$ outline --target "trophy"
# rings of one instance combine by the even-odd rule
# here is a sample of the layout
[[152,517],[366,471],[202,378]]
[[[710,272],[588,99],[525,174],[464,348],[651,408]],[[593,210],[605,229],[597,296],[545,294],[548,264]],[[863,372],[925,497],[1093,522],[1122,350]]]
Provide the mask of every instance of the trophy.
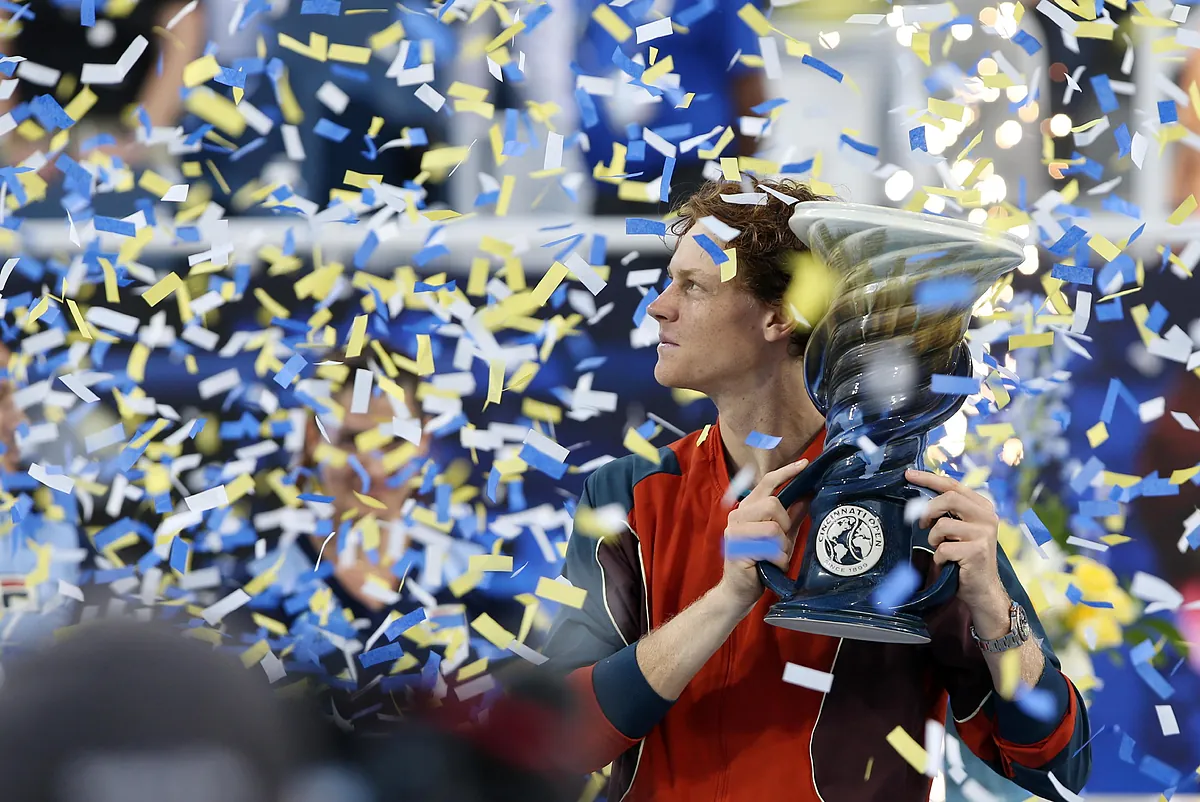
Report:
[[795,235],[839,278],[830,308],[813,330],[803,358],[806,390],[827,421],[824,451],[778,494],[784,508],[810,494],[810,530],[796,582],[771,562],[757,563],[762,582],[778,596],[765,621],[787,629],[867,641],[920,644],[930,641],[921,614],[954,598],[958,585],[958,564],[948,562],[930,585],[895,606],[878,605],[875,593],[891,572],[911,560],[915,549],[928,549],[928,530],[904,519],[909,500],[936,494],[906,481],[905,470],[922,467],[928,433],[957,412],[966,396],[932,392],[933,376],[971,377],[972,359],[964,341],[974,305],[990,285],[1024,261],[1021,241],[965,222],[859,204],[817,201],[798,204],[789,223]]

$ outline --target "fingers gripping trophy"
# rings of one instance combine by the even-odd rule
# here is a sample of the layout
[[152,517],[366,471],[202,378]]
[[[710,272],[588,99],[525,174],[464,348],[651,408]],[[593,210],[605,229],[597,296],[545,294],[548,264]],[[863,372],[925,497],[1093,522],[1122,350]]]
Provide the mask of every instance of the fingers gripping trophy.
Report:
[[[829,311],[813,330],[803,359],[806,390],[826,419],[826,439],[822,454],[778,494],[784,508],[809,495],[811,524],[798,579],[793,582],[777,565],[759,562],[761,579],[779,598],[765,620],[788,629],[869,641],[920,644],[930,640],[921,615],[956,595],[958,565],[947,562],[934,582],[895,608],[880,608],[872,598],[884,579],[926,545],[929,529],[904,519],[909,500],[934,494],[905,480],[905,470],[922,467],[928,433],[956,413],[966,397],[932,392],[933,375],[972,376],[972,361],[964,340],[974,304],[992,284],[1024,261],[1023,245],[1016,238],[964,222],[865,205],[821,201],[798,204],[790,222],[793,232],[834,273],[838,282]],[[868,454],[860,445],[864,436],[875,446]]]

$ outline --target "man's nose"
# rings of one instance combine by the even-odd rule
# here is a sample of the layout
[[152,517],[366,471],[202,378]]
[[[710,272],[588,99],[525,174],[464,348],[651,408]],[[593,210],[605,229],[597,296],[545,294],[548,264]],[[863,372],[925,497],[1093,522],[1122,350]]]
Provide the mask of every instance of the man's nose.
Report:
[[670,286],[647,306],[647,313],[653,318],[660,323],[671,318],[674,314],[673,307],[671,300],[668,296],[670,292]]

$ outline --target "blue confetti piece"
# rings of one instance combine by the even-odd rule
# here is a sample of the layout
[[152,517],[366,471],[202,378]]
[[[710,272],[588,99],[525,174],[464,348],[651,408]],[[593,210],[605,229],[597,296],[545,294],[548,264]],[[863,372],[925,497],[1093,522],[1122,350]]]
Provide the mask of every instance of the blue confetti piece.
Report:
[[400,659],[405,654],[401,644],[392,643],[385,646],[376,648],[360,654],[359,659],[360,664],[365,668]]
[[[1105,197],[1101,205],[1103,210],[1123,215],[1135,219],[1140,220],[1142,215],[1139,207],[1115,194],[1110,194]],[[1128,245],[1132,243],[1140,234],[1140,230],[1130,237]]]
[[699,234],[695,236],[695,240],[700,247],[705,250],[715,264],[720,265],[727,261],[729,257],[721,249],[707,234]]
[[1052,540],[1052,536],[1049,530],[1032,509],[1028,509],[1021,515],[1021,521],[1025,524],[1032,534],[1035,541],[1039,546],[1044,545]]
[[1124,317],[1123,308],[1120,297],[1108,302],[1097,304],[1094,309],[1096,316],[1097,322],[1112,322],[1122,320]]
[[1101,413],[1100,418],[1106,425],[1111,423],[1117,399],[1122,400],[1132,412],[1137,413],[1139,405],[1136,400],[1120,380],[1111,377]]
[[95,0],[82,0],[80,7],[80,15],[81,25],[87,27],[94,27],[96,23],[96,13]]
[[640,327],[648,311],[648,306],[658,298],[659,294],[654,288],[650,288],[648,292],[642,298],[633,316],[633,322],[635,327]]
[[659,201],[665,203],[669,202],[670,183],[672,179],[676,163],[676,157],[665,157],[663,172],[660,184],[660,190]]
[[191,550],[189,544],[180,537],[176,536],[171,545],[169,561],[170,568],[174,571],[181,574],[187,573],[189,565]]
[[781,556],[782,552],[778,539],[767,537],[726,537],[724,541],[724,557],[729,560],[738,559],[769,560]]
[[1159,673],[1150,662],[1155,653],[1155,647],[1153,641],[1147,640],[1130,649],[1130,657],[1136,672],[1143,681],[1163,700],[1169,699],[1174,694],[1174,689]]
[[297,354],[291,357],[285,364],[283,368],[274,376],[274,380],[280,387],[287,388],[295,377],[309,364],[301,355]]
[[846,144],[855,150],[870,156],[878,156],[879,152],[878,146],[874,146],[857,140],[846,134],[842,134],[839,139],[839,148],[842,144]]
[[1020,30],[1012,37],[1012,41],[1023,49],[1027,54],[1032,56],[1042,49],[1042,44],[1033,36],[1024,30]]
[[347,463],[355,472],[362,485],[361,493],[365,495],[369,494],[371,485],[370,476],[356,454],[351,454],[347,456]]
[[519,453],[519,457],[530,466],[554,479],[561,479],[566,473],[567,465],[552,458],[526,442]]
[[392,622],[385,631],[385,635],[389,641],[394,641],[406,631],[426,620],[426,610],[423,608],[419,608],[409,613],[408,613]]
[[341,11],[341,3],[337,0],[303,0],[300,14],[305,15],[314,14],[336,16],[340,15]]
[[663,221],[658,221],[641,218],[626,218],[626,234],[635,235],[640,235],[644,234],[649,235],[662,236],[666,236],[666,223]]
[[807,54],[802,57],[802,63],[806,65],[814,68],[832,78],[839,83],[843,81],[843,74],[826,63]]
[[1118,751],[1118,757],[1123,761],[1132,764],[1134,763],[1133,752],[1135,745],[1135,740],[1126,733],[1122,733],[1122,741]]
[[920,125],[909,130],[909,136],[910,150],[916,151],[918,150],[928,152],[924,125]]
[[329,140],[339,143],[345,140],[349,134],[350,130],[327,119],[322,116],[317,122],[313,129],[315,134]]
[[1054,720],[1062,714],[1058,708],[1053,694],[1049,691],[1036,688],[1030,688],[1019,694],[1014,700],[1018,708],[1031,718],[1044,722],[1049,722]]
[[93,223],[96,230],[131,237],[136,235],[136,228],[134,223],[116,219],[111,217],[95,216],[93,219]]
[[635,429],[642,438],[648,441],[652,440],[658,433],[659,429],[658,424],[652,420],[647,420]]
[[1119,151],[1119,158],[1123,158],[1132,154],[1132,137],[1126,124],[1122,123],[1118,128],[1114,130],[1114,137],[1118,145]]
[[752,431],[745,440],[745,444],[758,449],[767,450],[771,450],[777,447],[782,439],[780,436],[774,436],[762,433],[756,431]]
[[1068,265],[1057,263],[1053,266],[1051,274],[1052,278],[1059,279],[1071,283],[1075,283],[1090,286],[1093,284],[1094,269],[1088,267],[1075,265]]
[[1155,334],[1159,334],[1168,317],[1168,313],[1166,308],[1158,301],[1155,302],[1144,324],[1147,329]]
[[672,17],[681,27],[689,28],[716,9],[717,5],[717,0],[698,0],[700,1],[688,7],[678,10],[673,11]]
[[936,394],[959,395],[968,396],[980,392],[980,380],[974,377],[939,374],[934,374],[932,378],[931,391]]
[[590,95],[581,87],[576,89],[575,95],[580,114],[581,126],[586,129],[595,127],[599,121],[598,113],[595,105]]
[[790,163],[782,165],[780,170],[781,174],[790,175],[800,175],[808,172],[812,170],[815,163],[815,158],[800,162]]
[[333,503],[336,497],[311,493],[303,493],[298,496],[299,500],[304,501],[322,503]]
[[1101,74],[1090,77],[1090,82],[1098,101],[1102,113],[1109,114],[1118,110],[1119,104],[1116,96],[1111,87],[1109,76]]
[[1158,114],[1160,123],[1165,124],[1178,122],[1178,112],[1175,102],[1170,100],[1164,100],[1157,103]]
[[914,292],[914,299],[917,305],[929,311],[933,311],[965,304],[974,300],[975,293],[974,286],[970,279],[959,277],[946,277],[948,278],[931,279],[920,282]]
[[1168,788],[1172,788],[1178,785],[1182,776],[1180,772],[1162,761],[1150,755],[1145,755],[1139,766],[1139,771]]
[[206,418],[200,418],[194,422],[188,435],[189,439],[194,439],[202,432],[205,427],[207,420]]
[[1085,230],[1076,226],[1072,226],[1059,240],[1047,249],[1056,256],[1063,257],[1067,256],[1071,249],[1084,240],[1087,235]]
[[56,101],[52,96],[43,94],[36,97],[29,104],[32,115],[42,127],[49,132],[59,128],[66,129],[72,127],[75,122]]
[[872,603],[879,607],[890,610],[894,610],[909,600],[915,591],[920,587],[921,579],[919,572],[909,563],[901,563],[887,575],[872,594]]

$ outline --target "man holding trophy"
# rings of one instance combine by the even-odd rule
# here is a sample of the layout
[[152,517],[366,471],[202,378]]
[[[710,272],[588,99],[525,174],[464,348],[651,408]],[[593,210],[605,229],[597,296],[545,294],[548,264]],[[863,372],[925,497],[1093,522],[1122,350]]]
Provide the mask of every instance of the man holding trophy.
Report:
[[[797,182],[761,181],[751,191],[733,182],[709,182],[681,207],[669,286],[648,308],[661,327],[655,378],[660,384],[703,392],[718,408],[718,422],[659,450],[657,463],[632,455],[605,465],[588,479],[579,506],[596,509],[619,503],[626,515],[624,532],[598,539],[576,529],[569,542],[564,578],[588,592],[581,609],[563,609],[544,650],[550,667],[565,676],[578,701],[577,738],[565,759],[580,772],[610,767],[609,800],[925,800],[941,757],[920,749],[927,721],[944,722],[948,701],[963,742],[998,773],[1045,799],[1067,799],[1082,788],[1090,771],[1089,728],[1084,700],[1060,668],[1025,593],[997,542],[998,517],[988,499],[953,479],[922,470],[927,434],[959,410],[965,395],[945,393],[945,379],[971,380],[972,361],[963,341],[975,300],[1023,258],[1020,242],[951,220],[818,199]],[[810,327],[787,299],[797,254],[814,258],[837,280],[827,312]]]

